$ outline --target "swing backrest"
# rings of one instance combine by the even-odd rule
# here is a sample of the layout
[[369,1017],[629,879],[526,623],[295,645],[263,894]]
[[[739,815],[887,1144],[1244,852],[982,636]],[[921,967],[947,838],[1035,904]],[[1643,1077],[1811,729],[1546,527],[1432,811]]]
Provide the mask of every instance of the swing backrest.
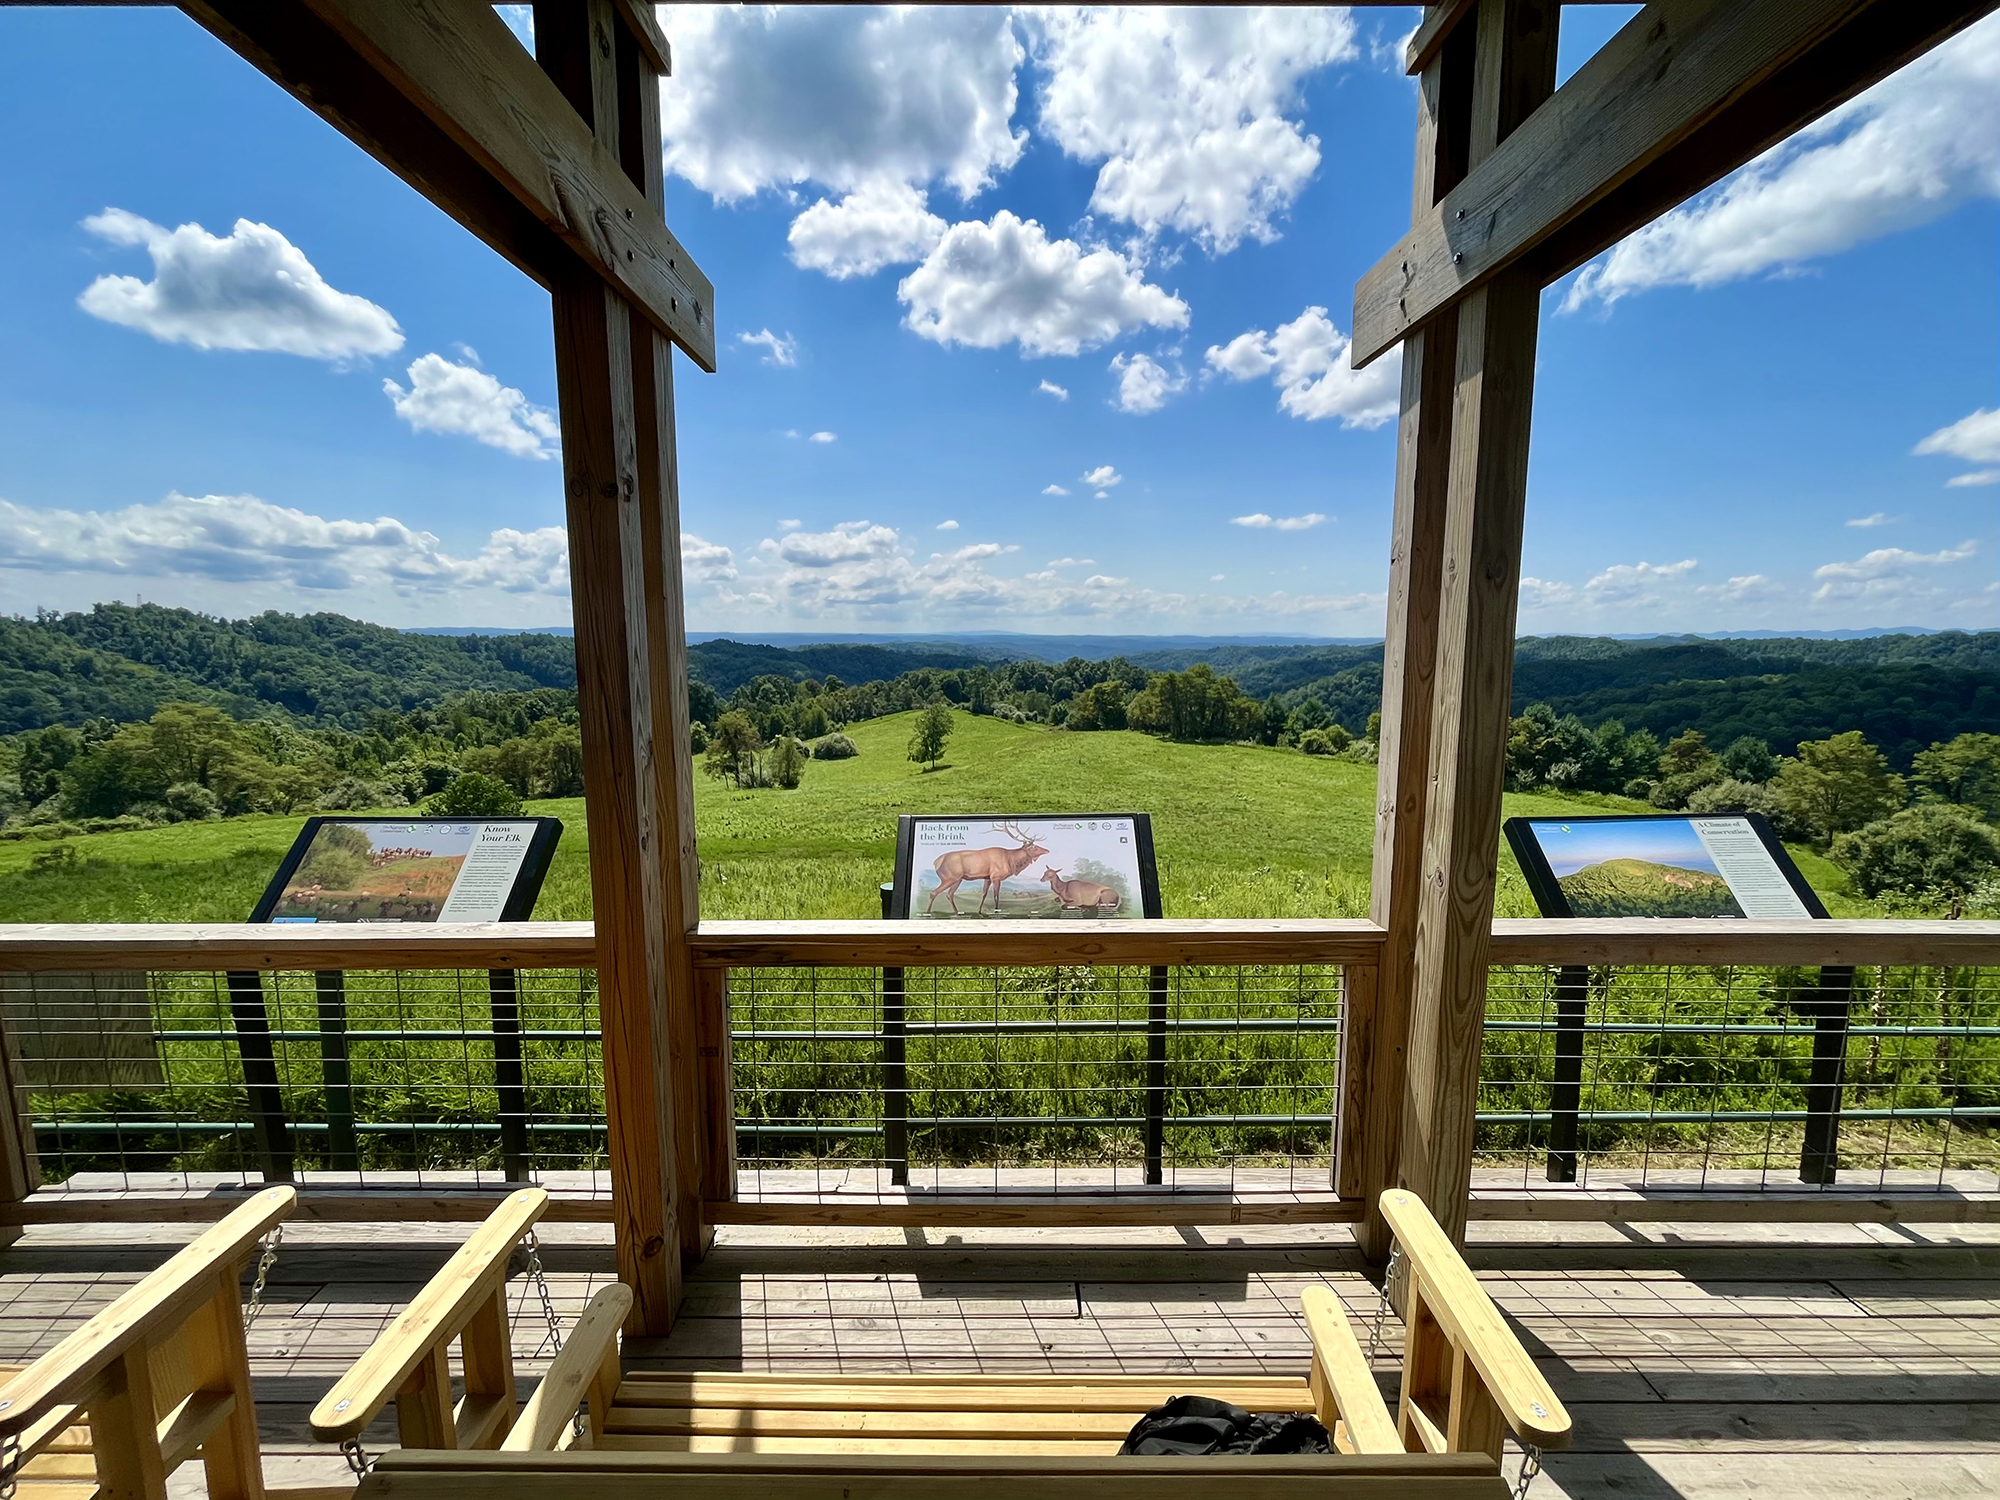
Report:
[[240,1285],[243,1272],[263,1236],[294,1211],[297,1193],[290,1186],[273,1186],[252,1196],[0,1388],[0,1438],[19,1444],[13,1461],[22,1467],[59,1442],[80,1417],[86,1417],[99,1494],[165,1497],[166,1475],[200,1451],[206,1465],[210,1495],[262,1495],[261,1461],[247,1359]]
[[[321,1441],[343,1443],[357,1438],[389,1402],[395,1400],[400,1446],[419,1449],[494,1448],[504,1438],[515,1420],[516,1397],[506,1285],[511,1253],[548,1209],[548,1194],[534,1186],[509,1194],[310,1413],[310,1428]],[[450,1345],[456,1340],[460,1347],[465,1396],[455,1407],[451,1396]]]

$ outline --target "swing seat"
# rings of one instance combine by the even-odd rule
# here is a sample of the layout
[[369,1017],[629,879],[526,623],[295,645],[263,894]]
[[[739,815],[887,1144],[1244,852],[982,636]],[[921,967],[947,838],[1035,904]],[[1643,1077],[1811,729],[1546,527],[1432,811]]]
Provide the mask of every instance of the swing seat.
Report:
[[19,1500],[103,1494],[165,1500],[167,1475],[197,1455],[202,1459],[212,1500],[264,1500],[261,1460],[245,1343],[239,1281],[265,1234],[294,1211],[296,1192],[280,1185],[255,1194],[30,1365],[6,1372],[0,1392],[0,1464],[16,1481]]
[[[518,1411],[507,1297],[507,1274],[512,1253],[548,1209],[548,1194],[541,1188],[523,1188],[506,1198],[314,1408],[308,1422],[316,1439],[340,1445],[358,1459],[360,1435],[391,1400],[395,1402],[400,1447],[410,1450],[493,1449],[540,1452],[573,1443],[578,1404],[588,1403],[594,1425],[600,1427],[618,1383],[617,1332],[632,1307],[632,1293],[620,1283],[603,1288],[590,1300],[526,1406]],[[450,1347],[459,1343],[464,1395],[454,1403],[451,1393]]]
[[[1499,1471],[1507,1431],[1531,1451],[1567,1445],[1571,1420],[1449,1239],[1414,1194],[1391,1191],[1381,1202],[1396,1239],[1406,1307],[1400,1411],[1392,1417],[1345,1311],[1330,1289],[1309,1288],[1302,1305],[1313,1353],[1307,1378],[1154,1376],[926,1376],[631,1372],[615,1385],[601,1422],[593,1400],[590,1452],[470,1454],[406,1451],[388,1455],[359,1495],[609,1500],[662,1493],[671,1480],[704,1497],[783,1495],[805,1500],[866,1494],[886,1500],[947,1495],[958,1485],[992,1497],[1187,1497],[1377,1497],[1498,1500],[1511,1492]],[[1223,1456],[1159,1459],[1119,1456],[1121,1440],[1147,1409],[1187,1393],[1214,1395],[1256,1410],[1315,1413],[1333,1435],[1336,1453],[1317,1457]]]

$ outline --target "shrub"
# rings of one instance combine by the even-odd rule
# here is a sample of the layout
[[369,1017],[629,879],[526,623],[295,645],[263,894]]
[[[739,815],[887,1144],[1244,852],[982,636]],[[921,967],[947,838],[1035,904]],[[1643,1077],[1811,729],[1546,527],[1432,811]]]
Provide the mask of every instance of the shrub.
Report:
[[768,757],[770,778],[778,786],[785,789],[796,789],[801,783],[809,757],[805,747],[799,739],[789,735],[782,735],[773,743]]
[[1863,895],[1872,898],[1887,894],[1915,897],[1964,898],[2000,873],[2000,832],[1956,807],[1935,803],[1913,806],[1838,837],[1831,848],[1832,859],[1846,869]]
[[[314,804],[319,810],[328,811],[405,806],[409,800],[400,786],[356,777],[346,777],[332,784],[319,797]],[[170,788],[169,799],[170,807],[172,793]]]
[[811,748],[811,758],[819,760],[837,760],[856,757],[860,752],[854,741],[844,733],[831,733],[815,741]]
[[220,801],[213,791],[197,782],[180,782],[169,786],[164,795],[165,807],[171,816],[181,821],[199,821],[220,817]]
[[1353,742],[1353,737],[1345,728],[1337,724],[1309,729],[1298,735],[1297,740],[1298,748],[1307,755],[1331,756],[1336,755],[1349,748]]
[[522,810],[522,799],[501,780],[476,772],[468,772],[459,776],[445,789],[429,798],[422,806],[431,815],[457,817],[496,816],[518,816]]

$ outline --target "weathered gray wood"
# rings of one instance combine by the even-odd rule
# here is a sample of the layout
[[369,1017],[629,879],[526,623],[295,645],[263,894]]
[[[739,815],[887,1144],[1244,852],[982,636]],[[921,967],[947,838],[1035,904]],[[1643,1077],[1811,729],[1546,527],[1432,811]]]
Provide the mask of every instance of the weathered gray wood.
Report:
[[[1456,375],[1442,543],[1442,574],[1422,871],[1416,917],[1407,1066],[1397,1175],[1432,1211],[1451,1238],[1462,1241],[1469,1186],[1511,683],[1539,307],[1539,285],[1510,272],[1465,300],[1458,312]],[[1475,174],[1554,86],[1557,9],[1549,0],[1482,0],[1477,25],[1468,169]]]
[[715,368],[713,286],[607,152],[488,5],[469,0],[315,0],[276,6],[249,0],[187,0],[183,6],[194,18],[553,292],[574,265],[588,266],[709,371]]
[[1530,274],[1545,285],[1992,9],[1991,0],[1915,4],[1882,0],[1653,0],[1528,119],[1511,141],[1425,216],[1357,285],[1352,358],[1360,368],[1439,311],[1548,244]]
[[[621,1279],[635,1291],[632,1331],[659,1335],[670,1327],[680,1291],[677,1166],[671,1139],[673,1079],[667,1053],[667,929],[679,927],[680,892],[666,890],[666,855],[674,850],[663,826],[653,685],[652,607],[646,593],[645,512],[659,501],[640,494],[631,307],[597,277],[577,272],[560,281],[553,292],[578,679],[578,705],[584,752],[608,1138]],[[615,14],[609,0],[588,0],[587,5],[538,8],[537,55],[616,162],[620,116],[612,39]]]

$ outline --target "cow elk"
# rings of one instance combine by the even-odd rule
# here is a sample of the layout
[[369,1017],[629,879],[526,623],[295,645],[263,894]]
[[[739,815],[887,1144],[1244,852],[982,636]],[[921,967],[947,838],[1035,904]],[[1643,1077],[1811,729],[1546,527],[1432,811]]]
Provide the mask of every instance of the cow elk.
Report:
[[998,831],[1019,841],[1018,847],[995,847],[946,851],[933,862],[939,882],[927,899],[926,912],[931,912],[940,894],[947,899],[953,914],[962,914],[956,904],[955,893],[962,884],[969,881],[982,883],[976,915],[982,915],[988,894],[994,899],[995,913],[1000,914],[1000,885],[1049,852],[1012,822],[991,825]]
[[1088,909],[1103,912],[1117,911],[1121,899],[1118,892],[1110,886],[1088,881],[1064,879],[1054,867],[1045,867],[1040,878],[1051,887],[1064,910]]

